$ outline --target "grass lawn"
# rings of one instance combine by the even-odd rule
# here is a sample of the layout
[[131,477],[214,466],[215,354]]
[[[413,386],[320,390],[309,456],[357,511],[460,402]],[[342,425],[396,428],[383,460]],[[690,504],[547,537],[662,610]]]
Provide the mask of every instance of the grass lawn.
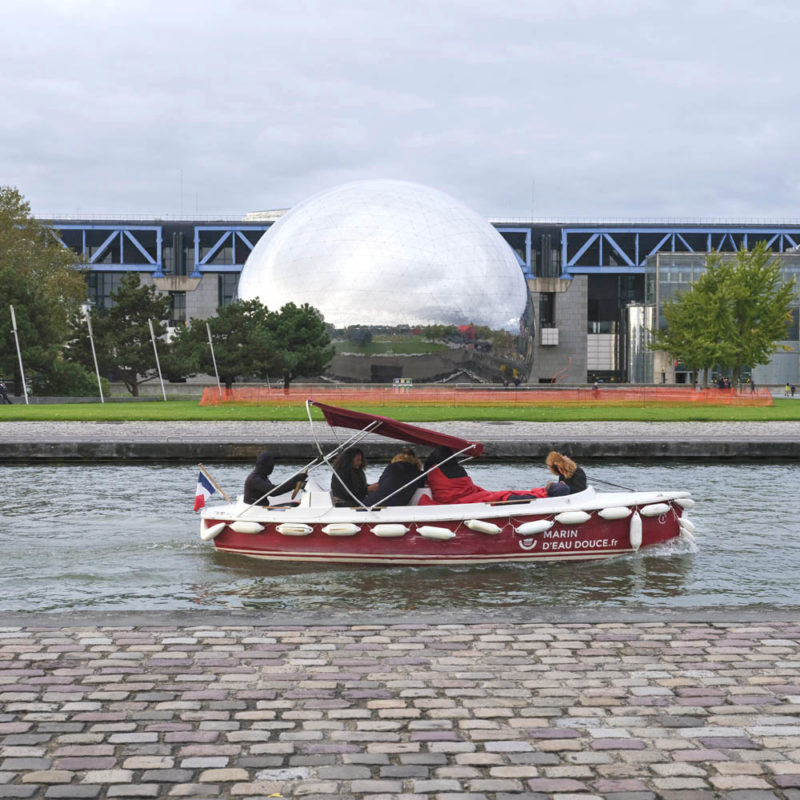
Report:
[[410,337],[406,338],[395,337],[383,339],[376,338],[367,345],[358,345],[352,342],[334,342],[337,353],[354,353],[367,355],[386,354],[421,354],[445,351],[449,349],[445,344],[438,342],[430,342]]
[[[661,405],[573,406],[459,406],[450,404],[439,406],[348,404],[351,408],[411,422],[431,422],[447,420],[561,422],[572,421],[611,421],[616,420],[678,422],[687,421],[755,421],[800,420],[800,400],[775,398],[773,406],[763,407],[700,406],[694,405]],[[307,420],[303,403],[293,406],[276,405],[200,406],[198,399],[176,399],[163,401],[36,405],[13,404],[0,406],[0,432],[3,421],[141,421],[154,420],[169,421],[192,420]],[[314,410],[315,419],[322,419],[321,414]]]

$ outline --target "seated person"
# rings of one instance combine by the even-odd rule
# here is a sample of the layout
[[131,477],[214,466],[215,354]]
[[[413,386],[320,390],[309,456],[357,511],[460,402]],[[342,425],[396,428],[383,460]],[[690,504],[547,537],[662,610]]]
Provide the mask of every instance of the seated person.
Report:
[[563,496],[583,491],[587,488],[587,480],[584,470],[568,457],[555,451],[551,451],[546,458],[546,464],[552,473],[558,476],[558,480],[547,484],[545,488],[546,496],[552,497]]
[[403,447],[384,470],[380,477],[376,487],[366,495],[363,501],[365,506],[382,505],[393,506],[408,505],[416,489],[422,487],[425,481],[422,475],[422,464],[410,447]]
[[270,503],[267,495],[275,497],[295,490],[299,484],[305,481],[308,475],[299,472],[278,486],[272,483],[269,477],[274,467],[274,456],[266,450],[258,454],[254,470],[246,477],[244,488],[244,502],[251,505],[258,503],[264,505]]
[[362,503],[368,492],[377,487],[377,484],[368,485],[365,470],[365,462],[363,451],[355,446],[341,452],[333,464],[334,474],[331,479],[331,491],[335,506],[355,506]]
[[425,471],[435,467],[427,476],[427,481],[433,497],[433,503],[442,504],[485,502],[495,502],[511,500],[535,500],[535,495],[529,492],[516,492],[512,490],[489,491],[475,485],[462,466],[453,459],[446,461],[448,457],[453,455],[453,450],[440,445],[432,451],[425,463]]

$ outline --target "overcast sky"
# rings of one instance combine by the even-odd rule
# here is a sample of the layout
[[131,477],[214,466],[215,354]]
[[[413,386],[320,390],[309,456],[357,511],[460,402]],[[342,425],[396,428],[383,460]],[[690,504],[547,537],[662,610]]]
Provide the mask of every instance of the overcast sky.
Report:
[[800,4],[793,0],[510,0],[315,0],[199,2],[195,0],[0,0],[0,184],[17,186],[38,213],[107,213],[202,216],[286,207],[347,180],[397,178],[431,184],[488,217],[800,219]]

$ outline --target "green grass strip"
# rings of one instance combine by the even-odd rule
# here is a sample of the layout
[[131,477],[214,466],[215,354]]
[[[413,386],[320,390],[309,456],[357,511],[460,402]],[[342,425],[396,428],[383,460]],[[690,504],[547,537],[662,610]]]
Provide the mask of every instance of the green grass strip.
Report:
[[[595,421],[642,421],[665,422],[718,421],[800,421],[800,400],[776,398],[772,407],[749,407],[678,405],[614,406],[589,404],[574,406],[496,406],[450,405],[436,406],[353,404],[347,406],[364,412],[381,414],[407,422],[464,421],[521,421],[544,422]],[[287,421],[307,419],[304,406],[237,405],[201,407],[197,398],[162,401],[25,405],[20,403],[0,406],[0,425],[5,421],[127,421],[262,420]],[[322,418],[315,410],[315,418]]]

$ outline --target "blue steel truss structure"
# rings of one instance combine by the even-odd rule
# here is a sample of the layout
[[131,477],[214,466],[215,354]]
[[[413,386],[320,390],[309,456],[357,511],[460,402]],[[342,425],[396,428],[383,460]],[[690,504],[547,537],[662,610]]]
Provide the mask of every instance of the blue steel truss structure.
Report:
[[163,231],[161,225],[130,225],[125,223],[107,224],[77,224],[52,221],[52,232],[61,244],[77,253],[81,264],[106,271],[134,271],[151,272],[157,277],[163,276],[162,246],[163,242]]
[[769,248],[776,252],[784,252],[797,246],[800,241],[800,228],[736,227],[637,227],[565,227],[561,229],[562,270],[569,274],[616,273],[644,273],[647,258],[659,253],[735,252],[743,247],[747,248],[759,241],[766,241]]
[[195,225],[194,230],[194,247],[195,259],[191,277],[201,277],[204,272],[240,272],[247,258],[258,240],[268,228],[268,225],[250,226],[224,225]]
[[[784,252],[800,244],[800,227],[783,225],[763,226],[720,225],[707,227],[702,225],[612,225],[574,226],[562,223],[496,224],[498,232],[514,242],[513,249],[524,275],[529,278],[536,277],[533,254],[545,237],[557,242],[560,234],[560,271],[563,278],[578,274],[644,274],[646,258],[659,253],[733,252],[763,239],[775,252]],[[123,220],[105,223],[64,221],[49,219],[45,221],[62,244],[76,252],[81,263],[98,271],[132,271],[149,272],[155,277],[164,277],[164,248],[169,246],[171,231],[178,226],[192,229],[193,256],[189,260],[191,277],[202,277],[204,273],[240,272],[253,248],[270,224],[203,224],[187,221],[176,223],[158,221],[147,225],[129,224]]]

